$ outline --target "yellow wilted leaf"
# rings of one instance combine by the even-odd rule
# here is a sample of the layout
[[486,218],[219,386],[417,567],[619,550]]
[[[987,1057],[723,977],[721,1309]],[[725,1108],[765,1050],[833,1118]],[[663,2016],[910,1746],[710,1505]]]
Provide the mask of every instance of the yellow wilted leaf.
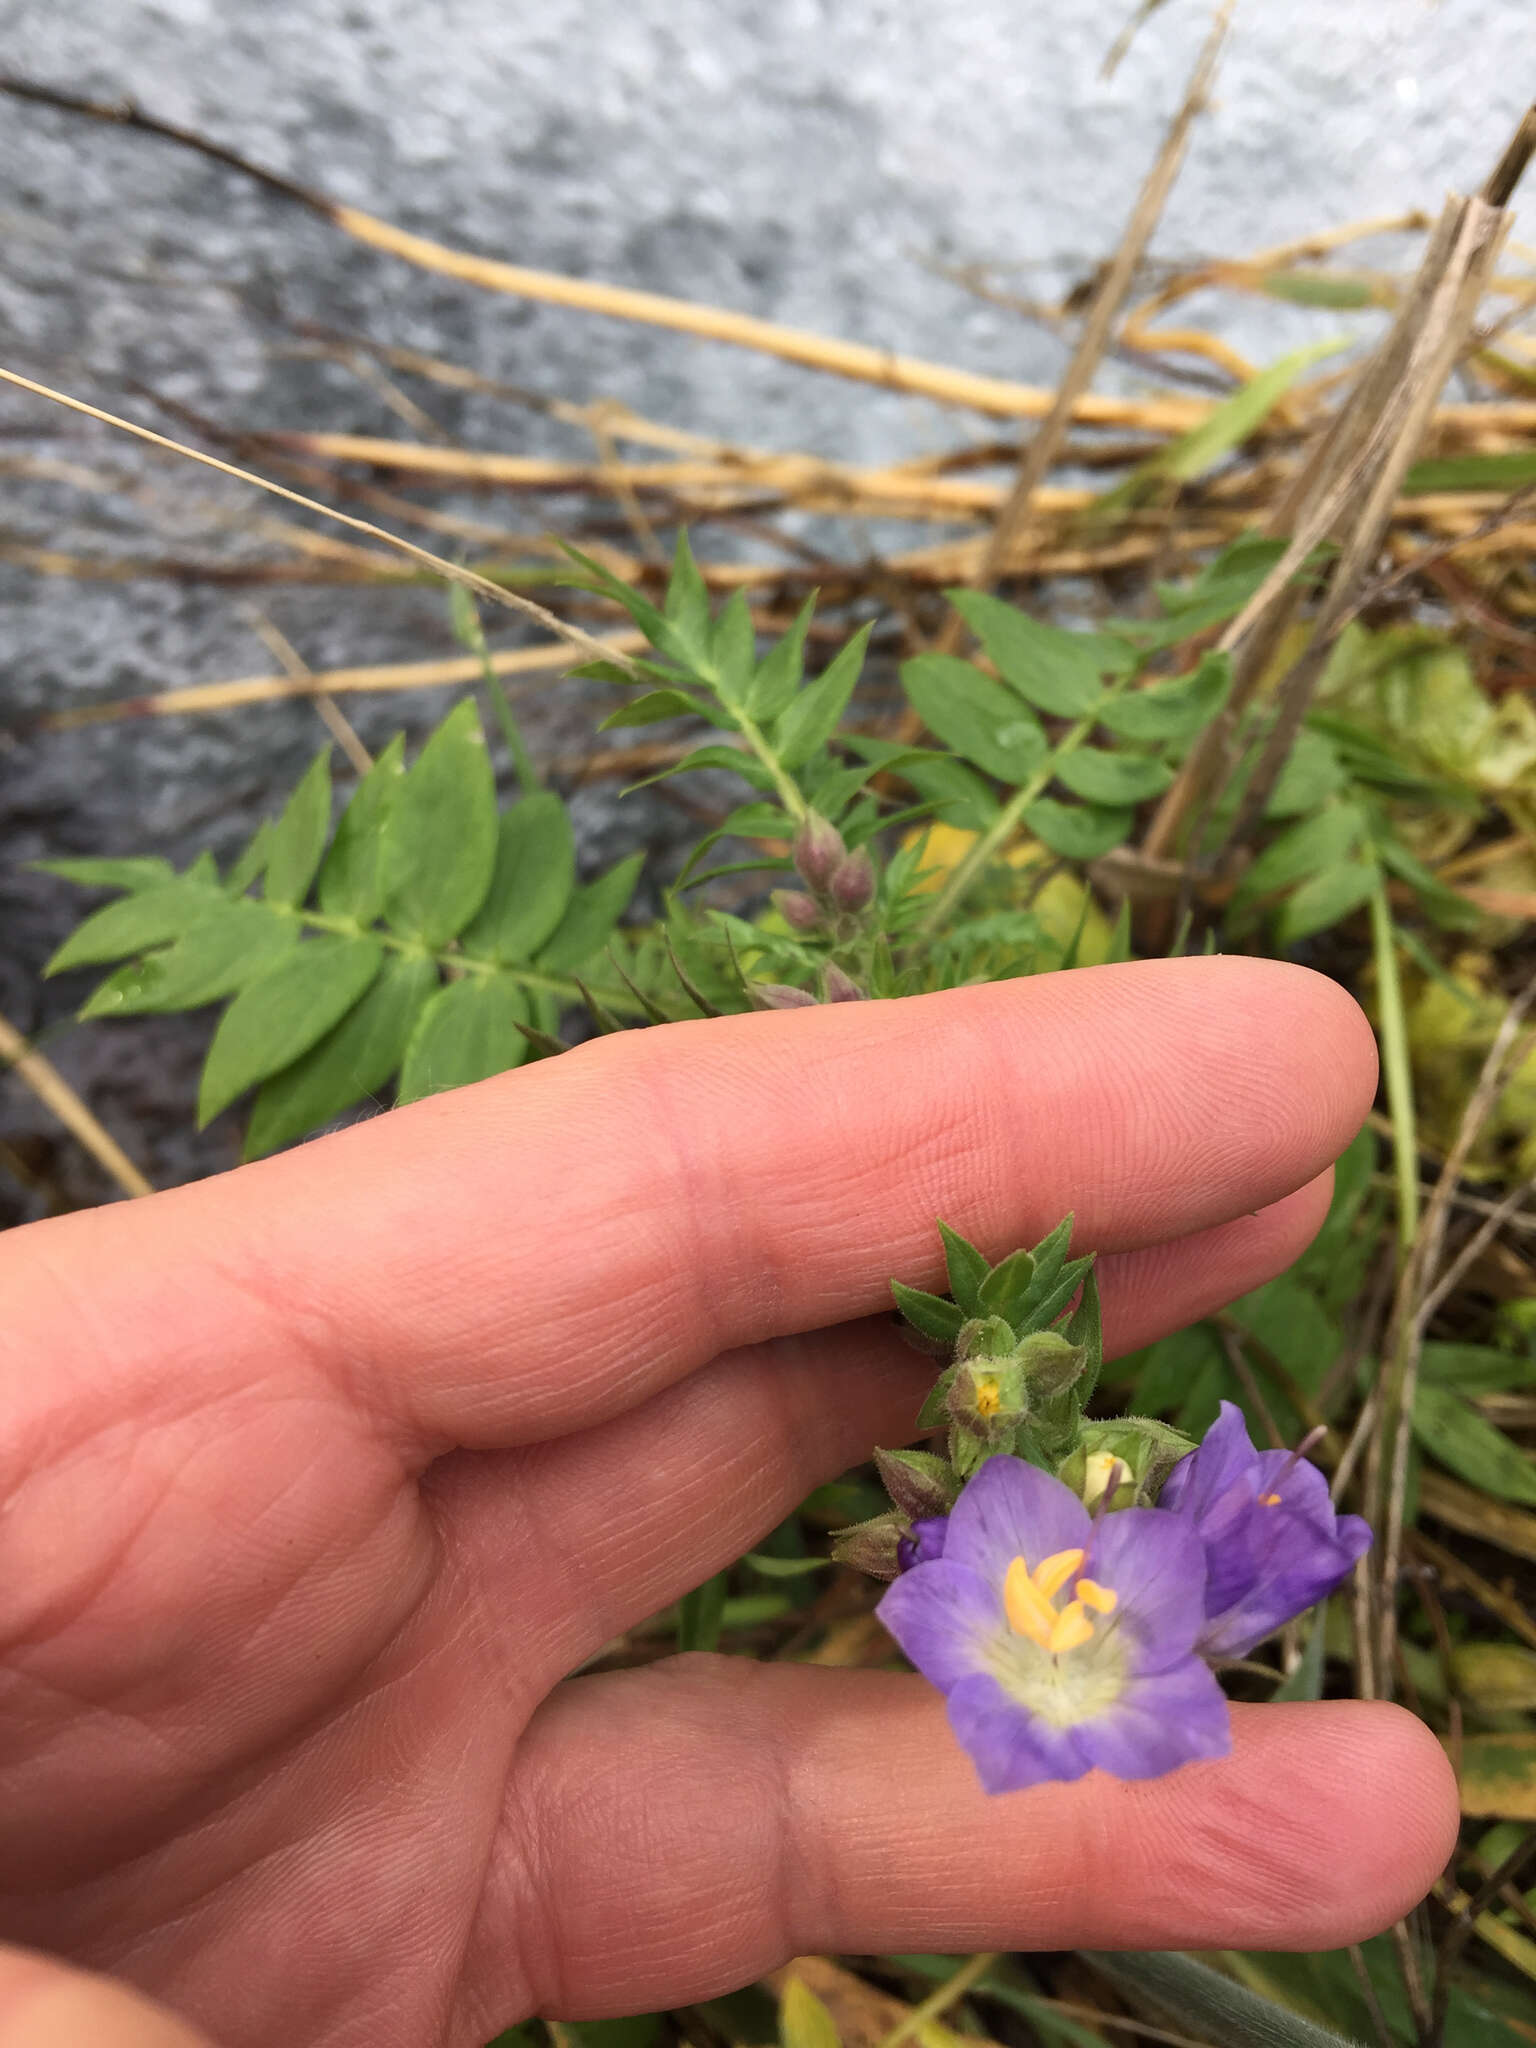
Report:
[[[1058,868],[1030,898],[1028,907],[1047,934],[1065,948],[1081,928],[1077,957],[1079,965],[1101,964],[1108,958],[1112,942],[1112,926],[1085,885],[1072,870]],[[923,865],[929,872],[918,886],[920,894],[936,892],[979,836],[974,831],[941,822],[913,827],[904,841],[909,845],[928,839]],[[1056,859],[1037,841],[1023,837],[1012,842],[1002,857],[1010,867],[1025,870]]]
[[791,1976],[785,1985],[780,2006],[779,2025],[782,2048],[842,2048],[838,2030],[826,2005],[796,1976]]
[[1512,1643],[1476,1643],[1459,1646],[1452,1654],[1452,1675],[1456,1691],[1467,1704],[1481,1714],[1520,1712],[1536,1709],[1536,1652]]
[[1466,1815],[1536,1821],[1536,1733],[1482,1734],[1463,1740],[1461,1755],[1461,1809]]

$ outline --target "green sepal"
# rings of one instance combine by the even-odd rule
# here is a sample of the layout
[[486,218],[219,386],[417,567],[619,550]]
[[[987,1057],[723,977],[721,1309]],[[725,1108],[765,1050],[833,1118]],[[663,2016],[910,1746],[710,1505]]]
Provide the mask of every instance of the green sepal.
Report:
[[952,1294],[966,1316],[973,1317],[981,1313],[980,1289],[990,1270],[988,1263],[980,1251],[941,1220],[938,1225],[945,1252],[947,1270]]
[[965,1320],[963,1312],[955,1303],[893,1280],[891,1287],[896,1306],[907,1321],[925,1336],[950,1344],[956,1341]]
[[873,1454],[875,1465],[888,1494],[899,1512],[913,1519],[947,1514],[958,1494],[958,1483],[947,1461],[934,1453],[917,1450],[889,1450],[877,1447]]
[[958,1368],[952,1365],[944,1370],[927,1396],[917,1418],[916,1428],[921,1429],[934,1428],[944,1423],[948,1415],[948,1394]]
[[1085,1365],[1076,1389],[1079,1400],[1086,1404],[1095,1390],[1103,1367],[1102,1309],[1096,1268],[1091,1267],[1084,1279],[1080,1302],[1064,1326],[1062,1334],[1072,1343],[1081,1346],[1086,1355]]
[[873,1577],[887,1581],[895,1579],[899,1570],[897,1547],[901,1539],[909,1533],[907,1519],[899,1513],[890,1512],[834,1532],[831,1541],[831,1554],[834,1561],[851,1566]]
[[999,1316],[1013,1325],[1027,1298],[1035,1270],[1033,1254],[1023,1249],[1011,1254],[985,1276],[978,1290],[979,1307],[989,1313]]

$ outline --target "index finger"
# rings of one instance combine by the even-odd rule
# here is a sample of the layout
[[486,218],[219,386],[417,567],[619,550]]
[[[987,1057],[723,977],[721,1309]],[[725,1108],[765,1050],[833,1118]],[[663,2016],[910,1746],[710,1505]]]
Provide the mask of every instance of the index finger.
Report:
[[106,1327],[120,1367],[148,1346],[160,1371],[224,1370],[267,1377],[284,1359],[320,1366],[427,1455],[448,1445],[502,1447],[547,1437],[622,1410],[726,1350],[888,1308],[890,1277],[943,1286],[935,1219],[942,1216],[996,1258],[1076,1211],[1076,1246],[1118,1252],[1186,1235],[1273,1202],[1319,1174],[1359,1127],[1374,1090],[1375,1046],[1361,1012],[1336,984],[1279,962],[1215,957],[1100,968],[893,1001],[734,1017],[617,1035],[553,1060],[421,1103],[200,1186],[13,1234],[11,1257],[47,1233],[50,1273],[77,1276],[98,1350]]

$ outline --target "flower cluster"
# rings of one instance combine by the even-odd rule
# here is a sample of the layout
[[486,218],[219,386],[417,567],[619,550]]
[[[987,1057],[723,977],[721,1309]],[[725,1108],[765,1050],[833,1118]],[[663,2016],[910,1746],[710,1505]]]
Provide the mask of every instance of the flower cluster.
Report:
[[990,1792],[1079,1777],[1095,1767],[1125,1779],[1153,1777],[1194,1759],[1224,1756],[1230,1744],[1227,1702],[1205,1659],[1239,1655],[1336,1586],[1370,1542],[1360,1518],[1335,1516],[1322,1474],[1298,1456],[1254,1450],[1239,1409],[1226,1403],[1204,1444],[1175,1467],[1156,1506],[1104,1512],[1115,1475],[1100,1479],[1097,1517],[1063,1480],[1009,1455],[990,1458],[966,1484],[948,1515],[918,1519],[900,1546],[900,1574],[879,1603],[879,1615],[913,1663],[945,1693],[951,1723]]

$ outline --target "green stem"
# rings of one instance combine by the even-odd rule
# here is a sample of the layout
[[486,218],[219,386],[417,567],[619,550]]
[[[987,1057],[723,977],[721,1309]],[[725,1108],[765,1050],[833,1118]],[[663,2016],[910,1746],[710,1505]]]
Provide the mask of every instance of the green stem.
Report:
[[541,779],[522,735],[505,688],[494,667],[478,613],[471,602],[463,606],[456,621],[460,636],[479,661],[484,685],[523,794],[533,794],[541,788]]
[[1399,1253],[1406,1258],[1418,1231],[1420,1202],[1415,1109],[1406,1017],[1397,958],[1396,936],[1384,876],[1379,868],[1369,903],[1378,992],[1383,1078],[1394,1143]]
[[802,794],[775,754],[762,730],[753,719],[733,704],[727,708],[753,753],[771,776],[777,794],[785,809],[798,825],[808,815],[808,806]]
[[[486,961],[458,952],[432,949],[420,942],[345,918],[308,910],[289,911],[308,928],[348,937],[364,936],[373,938],[384,948],[401,954],[432,959],[440,969],[481,976],[504,975],[531,991],[551,994],[578,1006],[585,1003],[585,995],[574,979],[541,972],[535,968]],[[643,1006],[625,990],[592,987],[590,991],[609,1007],[633,1017],[644,1016]]]
[[1058,763],[1084,743],[1098,722],[1097,711],[1081,719],[1069,729],[1034,776],[1019,788],[1003,807],[991,827],[974,842],[950,874],[920,928],[922,936],[932,936],[956,910],[980,873],[1015,833],[1027,808],[1042,794],[1056,774]]

